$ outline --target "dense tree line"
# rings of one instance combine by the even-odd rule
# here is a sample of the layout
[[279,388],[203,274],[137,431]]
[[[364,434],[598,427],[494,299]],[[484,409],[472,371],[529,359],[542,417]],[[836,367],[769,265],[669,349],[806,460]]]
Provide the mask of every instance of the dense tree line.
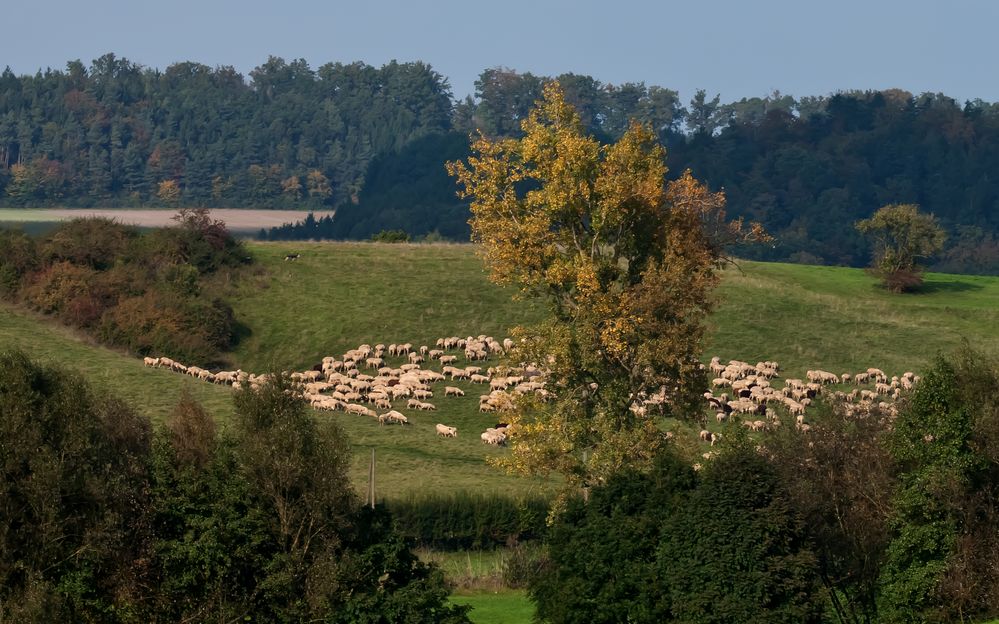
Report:
[[127,405],[66,370],[39,365],[20,353],[0,353],[0,517],[0,620],[15,622],[141,622],[218,621],[362,623],[400,622],[433,624],[467,622],[463,608],[446,603],[448,590],[439,571],[416,560],[384,509],[362,506],[348,482],[349,453],[344,432],[331,420],[315,420],[303,399],[282,378],[260,390],[236,393],[232,426],[220,431],[201,405],[185,396],[159,431]]
[[176,226],[146,231],[102,218],[72,219],[38,238],[14,230],[0,230],[0,297],[54,317],[66,325],[82,330],[106,344],[123,347],[139,355],[166,355],[202,365],[218,362],[246,330],[237,322],[230,306],[221,298],[222,291],[219,287],[251,260],[242,244],[231,236],[223,222],[209,218],[204,209],[183,209],[176,215]]
[[744,251],[753,258],[862,266],[869,260],[871,248],[849,225],[889,203],[914,203],[938,217],[951,236],[947,250],[935,259],[937,268],[983,273],[999,271],[999,187],[992,174],[999,166],[999,105],[976,100],[961,104],[942,94],[914,95],[900,90],[856,91],[796,98],[780,93],[725,103],[701,90],[685,104],[675,90],[641,83],[607,84],[585,75],[538,76],[502,68],[485,69],[477,80],[475,96],[455,101],[446,79],[424,63],[390,63],[378,69],[361,63],[328,63],[314,70],[304,61],[272,58],[245,77],[231,68],[184,62],[157,71],[108,54],[87,65],[73,60],[63,69],[19,77],[7,69],[0,77],[0,204],[15,206],[163,205],[339,208],[340,223],[274,232],[267,237],[367,238],[381,230],[404,229],[414,237],[430,233],[462,240],[469,234],[467,204],[455,198],[453,183],[440,173],[444,163],[467,155],[469,133],[515,137],[546,80],[558,79],[589,132],[606,144],[620,139],[632,118],[648,124],[667,149],[670,169],[676,177],[687,168],[713,188],[726,190],[732,214],[760,221],[779,239],[775,247]]
[[399,149],[417,136],[449,130],[452,104],[447,81],[423,63],[390,63],[379,69],[360,63],[329,63],[313,71],[303,60],[289,62],[273,57],[244,77],[230,67],[211,68],[194,62],[177,63],[161,71],[144,67],[109,53],[87,67],[78,61],[69,62],[65,71],[50,70],[30,76],[15,76],[8,68],[0,77],[0,194],[7,205],[172,205],[286,207],[330,205],[357,197],[368,163],[376,154]]

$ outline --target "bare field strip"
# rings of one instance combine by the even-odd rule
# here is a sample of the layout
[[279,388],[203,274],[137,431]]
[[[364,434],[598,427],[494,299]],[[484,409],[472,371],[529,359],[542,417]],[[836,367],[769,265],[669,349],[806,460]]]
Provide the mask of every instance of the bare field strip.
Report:
[[[123,223],[146,227],[159,227],[173,225],[172,217],[177,213],[176,209],[0,209],[0,222],[36,223],[41,222],[54,222],[93,216],[115,219]],[[209,213],[213,218],[223,220],[229,229],[235,231],[254,231],[302,220],[308,215],[310,211],[298,211],[225,208],[227,209],[211,209]],[[334,214],[328,211],[314,213],[317,219]]]

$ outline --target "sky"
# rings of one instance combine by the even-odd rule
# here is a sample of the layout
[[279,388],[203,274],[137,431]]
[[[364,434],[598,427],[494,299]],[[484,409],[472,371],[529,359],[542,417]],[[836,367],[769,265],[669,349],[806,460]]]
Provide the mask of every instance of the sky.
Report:
[[426,62],[447,78],[457,99],[474,93],[474,82],[483,69],[500,66],[547,76],[568,72],[587,74],[606,83],[643,82],[677,90],[686,102],[698,88],[721,96],[723,102],[780,91],[796,96],[829,94],[838,90],[900,88],[914,93],[941,92],[958,100],[999,101],[999,44],[995,32],[999,19],[998,0],[733,0],[729,1],[545,0],[458,1],[380,0],[337,1],[179,0],[156,2],[145,0],[38,0],[31,2],[0,0],[4,30],[0,64],[20,75],[47,68],[62,69],[70,59],[89,62],[109,51],[147,67],[165,68],[174,62],[195,61],[211,66],[230,65],[245,74],[272,55],[290,59],[304,58],[314,69],[330,61],[362,61],[378,67],[391,60]]

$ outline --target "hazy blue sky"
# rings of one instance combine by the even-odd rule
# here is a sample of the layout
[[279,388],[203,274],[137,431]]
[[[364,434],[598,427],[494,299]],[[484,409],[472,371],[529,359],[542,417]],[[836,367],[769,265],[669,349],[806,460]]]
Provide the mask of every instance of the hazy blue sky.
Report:
[[510,0],[489,2],[445,0],[419,2],[415,0],[318,1],[146,0],[4,0],[1,66],[8,65],[17,73],[32,73],[41,67],[64,68],[67,60],[79,58],[86,63],[108,51],[144,65],[162,68],[188,59],[211,65],[232,65],[245,74],[271,55],[306,59],[314,69],[329,61],[363,61],[376,66],[391,60],[424,60],[449,79],[456,97],[473,92],[475,79],[485,67],[503,66],[544,75],[572,72],[588,74],[604,82],[643,81],[679,90],[686,101],[698,87],[722,95],[723,102],[779,90],[796,96],[825,94],[840,89],[902,88],[914,92],[943,92],[961,101],[976,98],[999,102],[999,0],[829,0],[822,2],[775,0],[652,2],[629,0]]

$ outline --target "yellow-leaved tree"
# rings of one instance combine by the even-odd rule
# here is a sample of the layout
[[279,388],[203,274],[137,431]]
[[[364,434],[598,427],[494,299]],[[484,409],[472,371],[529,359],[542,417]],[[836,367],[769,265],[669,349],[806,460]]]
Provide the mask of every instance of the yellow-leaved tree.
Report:
[[706,385],[700,359],[705,324],[725,247],[736,241],[767,238],[759,227],[743,228],[742,221],[726,222],[724,194],[711,192],[688,172],[666,184],[665,151],[649,127],[634,123],[617,143],[605,146],[585,133],[578,114],[566,101],[558,83],[550,82],[529,118],[522,121],[523,139],[478,137],[468,162],[448,162],[448,171],[458,179],[460,196],[471,198],[471,228],[494,282],[518,286],[524,296],[543,298],[549,305],[550,315],[538,325],[515,329],[517,360],[534,363],[545,372],[547,394],[518,400],[513,415],[512,453],[500,462],[511,470],[529,474],[561,473],[570,487],[586,487],[600,482],[620,468],[645,466],[665,441],[661,420],[668,416],[689,417]]

